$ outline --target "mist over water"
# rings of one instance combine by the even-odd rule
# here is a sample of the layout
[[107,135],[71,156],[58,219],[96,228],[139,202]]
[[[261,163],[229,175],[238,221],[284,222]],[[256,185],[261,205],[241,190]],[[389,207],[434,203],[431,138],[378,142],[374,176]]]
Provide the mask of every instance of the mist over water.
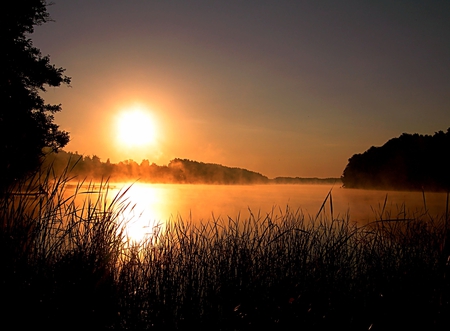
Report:
[[425,202],[422,192],[392,191],[349,189],[328,185],[211,185],[189,184],[161,184],[121,183],[110,185],[107,199],[111,200],[125,189],[129,189],[124,196],[133,208],[129,215],[124,215],[140,226],[150,226],[157,223],[162,224],[168,220],[180,217],[184,220],[199,221],[207,221],[220,218],[244,219],[250,217],[250,212],[254,215],[263,217],[267,214],[279,216],[285,213],[287,207],[292,211],[300,211],[308,218],[314,218],[324,203],[324,211],[327,216],[331,215],[330,200],[324,202],[331,189],[332,202],[334,218],[345,218],[349,216],[351,221],[363,224],[380,218],[380,213],[384,210],[383,218],[412,218],[420,216],[427,211],[432,216],[440,216],[445,214],[447,193],[425,193]]

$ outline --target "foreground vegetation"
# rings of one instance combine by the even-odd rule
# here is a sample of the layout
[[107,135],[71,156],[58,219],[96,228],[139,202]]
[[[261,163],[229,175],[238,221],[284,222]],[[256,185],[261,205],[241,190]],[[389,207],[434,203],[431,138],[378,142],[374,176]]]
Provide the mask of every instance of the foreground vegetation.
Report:
[[[378,221],[359,227],[347,218],[333,218],[331,192],[324,202],[330,206],[328,214],[322,208],[317,215],[308,216],[288,208],[268,215],[251,214],[247,219],[217,219],[203,224],[177,219],[155,228],[144,242],[133,243],[125,237],[125,211],[134,207],[126,200],[126,189],[110,203],[106,203],[107,185],[82,189],[81,183],[74,196],[66,197],[64,189],[69,180],[66,175],[50,181],[47,174],[7,192],[0,198],[0,256],[2,267],[0,287],[1,315],[4,329],[65,329],[117,329],[138,330],[197,329],[219,330],[300,329],[393,330],[406,329],[449,330],[450,287],[448,259],[450,255],[448,215],[445,210],[442,217],[425,214],[410,219],[406,213],[394,219],[381,209]],[[74,200],[87,192],[96,197],[78,205]]]

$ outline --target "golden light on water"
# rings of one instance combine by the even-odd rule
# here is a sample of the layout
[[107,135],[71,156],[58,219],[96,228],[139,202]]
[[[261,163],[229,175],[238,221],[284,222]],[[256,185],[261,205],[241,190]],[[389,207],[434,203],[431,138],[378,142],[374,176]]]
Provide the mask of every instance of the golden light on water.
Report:
[[[306,219],[315,218],[322,205],[325,217],[331,217],[330,200],[324,204],[324,200],[330,190],[329,185],[210,185],[127,183],[114,183],[108,185],[106,201],[107,207],[116,197],[120,197],[112,209],[118,210],[119,222],[125,226],[124,230],[129,240],[137,242],[155,233],[155,226],[163,230],[168,221],[180,218],[184,221],[193,221],[196,225],[220,218],[226,220],[230,217],[235,220],[250,218],[250,211],[258,219],[264,219],[265,215],[271,215],[273,220],[284,213],[288,204],[291,211],[301,210]],[[426,206],[421,192],[402,192],[335,188],[332,192],[333,210],[334,218],[345,219],[349,214],[351,220],[363,225],[379,219],[381,211],[385,211],[382,216],[391,219],[409,217],[414,218],[425,213],[425,208],[432,217],[437,217],[446,211],[447,197],[445,193],[426,193]],[[95,201],[99,190],[95,187],[89,187],[79,192],[92,192],[92,200]],[[78,198],[79,203],[91,195],[80,194]],[[69,196],[74,191],[68,191]]]
[[[167,192],[161,186],[155,185],[145,185],[136,183],[126,188],[126,192],[123,196],[123,202],[127,203],[128,207],[124,209],[120,216],[124,222],[126,236],[129,240],[137,242],[141,241],[154,232],[155,227],[162,227],[167,220],[165,216],[168,211],[164,209],[166,205],[164,202],[168,199]],[[114,188],[109,191],[110,194],[109,199],[119,196],[124,190],[123,186],[122,188]]]

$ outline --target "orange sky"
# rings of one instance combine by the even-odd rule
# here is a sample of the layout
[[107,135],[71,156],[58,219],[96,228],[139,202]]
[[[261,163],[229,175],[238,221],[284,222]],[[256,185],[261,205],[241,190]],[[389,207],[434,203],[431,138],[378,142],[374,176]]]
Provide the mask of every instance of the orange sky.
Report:
[[[100,157],[104,162],[108,157],[113,162],[131,158],[139,162],[144,158],[163,166],[175,157],[250,169],[268,176],[339,177],[352,154],[363,152],[371,146],[378,146],[403,133],[431,134],[450,127],[450,30],[448,20],[450,6],[444,1],[375,2],[345,1],[319,1],[308,4],[285,1],[228,1],[224,2],[192,1],[56,1],[48,10],[54,21],[37,28],[32,37],[34,43],[58,67],[66,67],[66,74],[72,78],[72,87],[51,88],[42,96],[49,103],[62,103],[63,111],[54,118],[61,128],[70,132],[71,140],[66,150]],[[137,104],[149,110],[155,124],[155,141],[144,149],[126,148],[116,141],[117,131],[115,120],[119,113]]]

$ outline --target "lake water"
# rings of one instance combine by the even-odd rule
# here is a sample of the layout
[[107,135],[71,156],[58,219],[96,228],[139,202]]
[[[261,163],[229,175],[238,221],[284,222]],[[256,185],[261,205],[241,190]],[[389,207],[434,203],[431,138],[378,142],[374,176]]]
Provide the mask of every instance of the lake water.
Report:
[[[349,215],[350,220],[363,224],[377,219],[387,197],[386,209],[390,216],[385,213],[384,218],[393,218],[402,217],[405,210],[408,217],[413,217],[423,214],[426,207],[429,214],[437,217],[445,215],[447,194],[443,193],[425,193],[425,204],[422,192],[389,191],[349,189],[328,185],[204,185],[174,184],[148,184],[138,183],[130,184],[110,184],[108,199],[112,198],[128,187],[125,197],[130,204],[135,206],[128,216],[133,219],[138,230],[152,224],[162,224],[168,220],[180,217],[184,220],[201,221],[206,221],[219,218],[247,219],[251,213],[264,216],[269,213],[278,216],[284,213],[287,207],[292,211],[300,210],[307,217],[315,217],[327,196],[331,192],[334,217],[343,218]],[[325,205],[325,213],[330,216],[330,205],[328,200]]]

